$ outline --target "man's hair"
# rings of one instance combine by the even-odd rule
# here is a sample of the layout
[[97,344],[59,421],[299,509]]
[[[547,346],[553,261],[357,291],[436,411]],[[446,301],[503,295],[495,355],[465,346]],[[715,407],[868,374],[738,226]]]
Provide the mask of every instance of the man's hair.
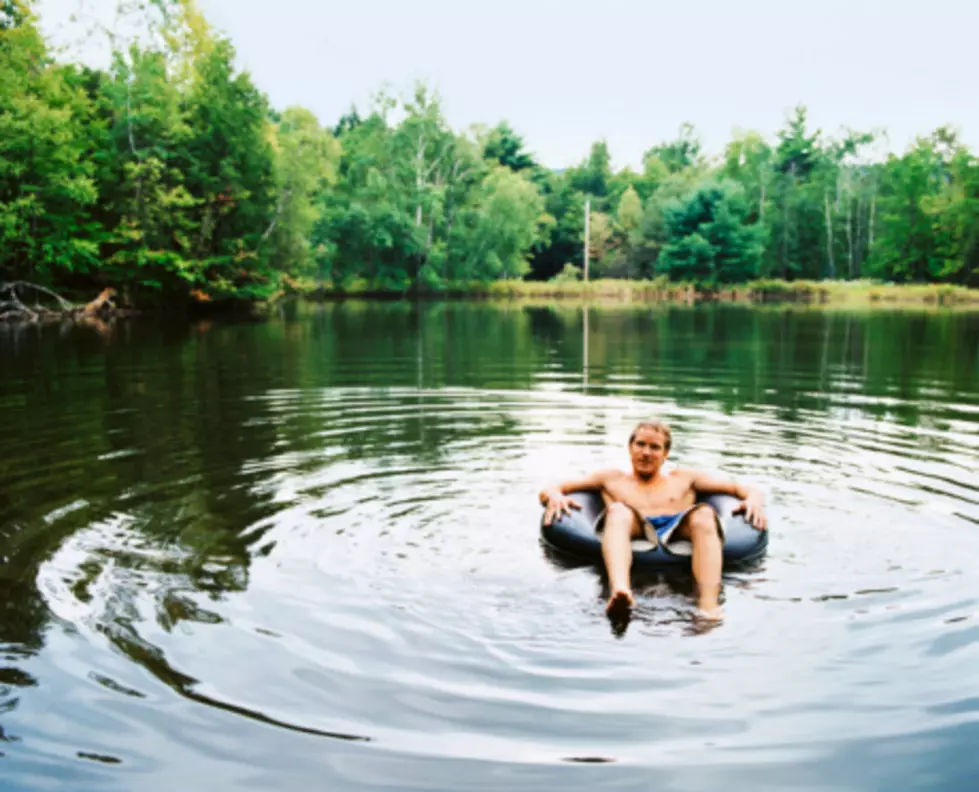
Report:
[[629,438],[629,446],[633,443],[638,432],[644,429],[656,431],[662,434],[665,439],[665,448],[668,452],[671,447],[672,436],[670,427],[664,422],[657,420],[639,422],[634,428]]

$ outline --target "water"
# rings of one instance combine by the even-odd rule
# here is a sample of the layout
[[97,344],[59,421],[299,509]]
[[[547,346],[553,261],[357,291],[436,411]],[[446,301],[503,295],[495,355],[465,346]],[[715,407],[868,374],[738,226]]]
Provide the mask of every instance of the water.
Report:
[[[957,789],[972,786],[979,766],[979,315],[966,313],[817,311],[773,308],[553,308],[349,303],[287,312],[266,322],[0,330],[0,776],[3,790],[321,789],[342,790]],[[600,466],[627,464],[624,442],[634,421],[653,415],[673,423],[675,461],[754,481],[767,490],[773,537],[763,565],[725,578],[726,623],[710,631],[697,626],[688,578],[638,579],[639,608],[625,632],[615,631],[603,615],[603,581],[595,569],[558,563],[539,546],[537,492],[546,483]]]

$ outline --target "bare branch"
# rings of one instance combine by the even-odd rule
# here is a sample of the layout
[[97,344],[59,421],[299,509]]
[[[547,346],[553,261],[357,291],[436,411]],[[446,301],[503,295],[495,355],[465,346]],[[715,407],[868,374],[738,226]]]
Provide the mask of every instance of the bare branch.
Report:
[[275,214],[272,219],[270,224],[262,235],[256,249],[256,253],[260,251],[265,242],[275,229],[280,218],[291,195],[291,189],[284,190],[277,205]]
[[9,288],[10,295],[12,299],[2,304],[5,307],[9,307],[9,310],[0,315],[4,319],[22,318],[26,315],[32,321],[38,320],[38,314],[22,303],[16,293],[15,284],[11,284]]
[[23,306],[17,293],[18,289],[32,289],[42,293],[55,299],[63,310],[73,310],[75,306],[54,292],[44,287],[26,282],[22,281],[15,281],[6,283],[0,283],[0,293],[8,292],[15,302]]
[[438,167],[445,156],[453,145],[453,140],[447,140],[443,146],[441,151],[433,160],[431,167],[430,167],[427,175],[430,176],[437,166]]

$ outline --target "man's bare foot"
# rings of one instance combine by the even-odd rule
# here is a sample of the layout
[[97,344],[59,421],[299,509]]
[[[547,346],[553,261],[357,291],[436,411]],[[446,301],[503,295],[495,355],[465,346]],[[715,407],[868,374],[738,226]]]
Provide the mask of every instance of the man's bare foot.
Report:
[[629,589],[618,589],[611,594],[606,607],[606,614],[611,617],[620,616],[628,612],[634,604],[634,599],[632,593]]
[[722,606],[715,603],[708,606],[702,604],[697,607],[697,616],[706,620],[719,622],[724,620],[725,616]]

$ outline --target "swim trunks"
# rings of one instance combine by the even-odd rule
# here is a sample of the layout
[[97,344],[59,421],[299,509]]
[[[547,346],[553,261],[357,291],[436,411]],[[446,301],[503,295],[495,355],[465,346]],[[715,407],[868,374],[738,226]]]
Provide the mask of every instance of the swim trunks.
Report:
[[[693,510],[700,507],[708,508],[714,516],[720,537],[723,541],[725,534],[723,523],[715,510],[709,505],[698,503],[676,514],[652,516],[643,518],[642,523],[644,538],[634,538],[632,543],[634,549],[644,550],[662,546],[665,551],[674,555],[692,555],[692,541],[682,537],[673,538],[673,534],[687,515]],[[604,529],[605,510],[603,509],[594,523],[596,532],[601,533]],[[640,518],[637,511],[636,518]]]
[[[681,555],[692,555],[692,544],[688,539],[682,538],[672,539],[672,534],[679,526],[685,517],[693,510],[703,506],[703,504],[696,504],[676,514],[645,517],[643,527],[647,540],[654,544],[660,544],[671,553]],[[723,526],[715,510],[708,506],[715,518],[719,534],[723,541],[724,535]]]
[[676,528],[679,523],[689,510],[684,510],[686,511],[671,515],[661,515],[645,518],[646,522],[656,531],[657,536],[661,539],[668,538],[669,534]]

